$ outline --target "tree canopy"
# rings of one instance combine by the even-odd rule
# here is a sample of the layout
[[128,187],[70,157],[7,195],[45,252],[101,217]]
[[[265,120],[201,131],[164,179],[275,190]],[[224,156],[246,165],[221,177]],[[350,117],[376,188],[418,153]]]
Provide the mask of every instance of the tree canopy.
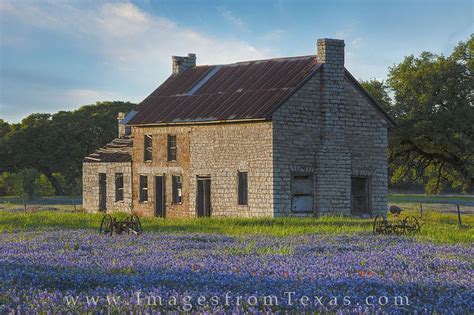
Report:
[[392,183],[400,181],[421,181],[425,186],[425,190],[430,193],[440,192],[445,184],[466,191],[472,190],[474,182],[474,107],[473,102],[474,90],[473,63],[474,38],[472,34],[468,40],[457,45],[450,56],[445,56],[424,52],[419,56],[407,56],[401,63],[390,68],[387,82],[372,80],[362,83],[369,93],[385,107],[395,120],[398,126],[390,131],[389,140],[389,154],[390,172]]
[[[9,125],[0,120],[0,133],[2,133],[0,143],[2,153],[0,163],[0,171],[16,172],[21,169],[33,168],[44,174],[54,188],[57,195],[70,194],[81,194],[82,161],[84,157],[112,140],[117,134],[117,112],[127,112],[136,108],[136,104],[125,102],[98,102],[97,104],[84,106],[75,111],[62,111],[55,114],[32,114],[25,118],[18,124]],[[61,173],[64,177],[64,184],[59,181],[55,173]]]

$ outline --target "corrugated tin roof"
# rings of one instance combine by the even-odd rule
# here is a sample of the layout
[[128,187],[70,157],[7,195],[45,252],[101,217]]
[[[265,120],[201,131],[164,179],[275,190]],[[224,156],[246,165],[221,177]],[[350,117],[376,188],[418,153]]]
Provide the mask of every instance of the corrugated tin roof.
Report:
[[138,106],[138,113],[129,121],[130,125],[145,124],[189,122],[196,122],[269,118],[274,111],[317,67],[316,56],[304,56],[302,57],[295,57],[241,62],[232,64],[215,66],[199,66],[188,69],[181,73],[171,76]]
[[93,153],[87,156],[83,161],[89,163],[112,162],[131,162],[131,154],[133,142],[131,138],[127,137],[123,138],[117,138],[103,147],[97,150]]

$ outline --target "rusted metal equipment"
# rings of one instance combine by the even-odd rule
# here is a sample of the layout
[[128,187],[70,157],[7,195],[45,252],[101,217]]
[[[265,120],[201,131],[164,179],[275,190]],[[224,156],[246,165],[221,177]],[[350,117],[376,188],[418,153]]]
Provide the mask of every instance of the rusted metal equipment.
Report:
[[413,216],[398,217],[396,222],[388,222],[386,218],[381,215],[375,217],[373,225],[373,234],[396,235],[413,235],[419,233],[421,229],[421,226],[417,218]]
[[126,232],[128,234],[140,235],[143,231],[139,218],[135,215],[131,215],[126,217],[124,221],[119,221],[114,217],[106,213],[103,218],[100,227],[99,234],[111,235],[115,232],[117,234],[121,234]]

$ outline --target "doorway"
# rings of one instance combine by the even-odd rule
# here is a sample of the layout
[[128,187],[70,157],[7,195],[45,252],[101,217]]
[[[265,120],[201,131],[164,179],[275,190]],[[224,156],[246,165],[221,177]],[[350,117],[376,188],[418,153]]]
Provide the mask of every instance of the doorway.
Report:
[[196,207],[197,217],[211,217],[211,181],[210,177],[197,177],[197,186]]
[[99,173],[99,211],[105,211],[107,210],[106,203],[106,196],[107,198],[106,189],[106,174],[104,173]]
[[158,218],[159,217],[165,218],[166,212],[166,192],[165,177],[164,175],[162,176],[155,176],[155,214]]

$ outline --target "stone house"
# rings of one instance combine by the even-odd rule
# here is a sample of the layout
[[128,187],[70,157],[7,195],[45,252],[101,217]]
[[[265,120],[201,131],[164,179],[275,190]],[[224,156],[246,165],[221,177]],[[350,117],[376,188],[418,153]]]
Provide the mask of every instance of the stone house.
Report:
[[172,57],[172,75],[139,105],[138,111],[119,117],[119,138],[84,159],[84,207],[89,211],[130,211],[145,216],[175,217],[212,216],[269,217],[336,215],[370,216],[387,213],[387,129],[395,123],[368,94],[344,67],[344,41],[333,39],[318,39],[316,55],[241,62],[232,64],[196,66],[196,56]]

